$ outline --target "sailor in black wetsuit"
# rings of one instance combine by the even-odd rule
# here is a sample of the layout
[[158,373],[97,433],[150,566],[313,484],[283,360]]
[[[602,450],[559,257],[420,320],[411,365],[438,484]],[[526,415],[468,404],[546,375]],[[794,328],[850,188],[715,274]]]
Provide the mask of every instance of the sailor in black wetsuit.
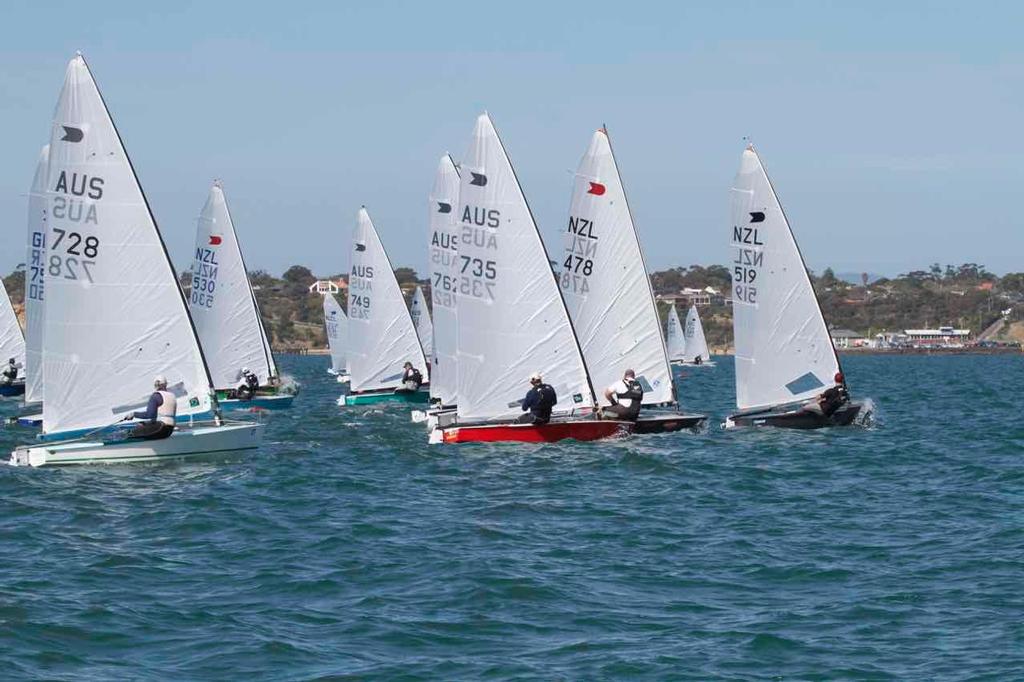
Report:
[[242,384],[236,390],[237,397],[242,400],[250,400],[255,396],[259,386],[259,378],[247,368],[243,368],[241,372],[242,376]]
[[413,363],[406,361],[403,366],[404,370],[402,380],[402,386],[395,389],[395,393],[414,393],[418,391],[423,382],[422,373],[411,364]]
[[553,408],[557,403],[557,396],[553,387],[543,382],[542,376],[538,373],[533,373],[530,378],[531,387],[520,405],[525,413],[517,419],[515,423],[541,425],[549,423]]
[[605,389],[604,396],[612,404],[602,409],[603,416],[614,418],[619,418],[634,421],[638,418],[644,391],[642,386],[635,376],[635,371],[627,368],[621,380]]
[[4,368],[2,374],[2,381],[4,385],[12,385],[17,378],[18,374],[18,369],[15,358],[10,358],[8,363]]
[[849,395],[845,385],[844,375],[840,372],[836,372],[834,379],[835,385],[824,391],[811,403],[809,403],[802,408],[804,411],[819,414],[825,417],[830,417],[846,403],[849,401]]

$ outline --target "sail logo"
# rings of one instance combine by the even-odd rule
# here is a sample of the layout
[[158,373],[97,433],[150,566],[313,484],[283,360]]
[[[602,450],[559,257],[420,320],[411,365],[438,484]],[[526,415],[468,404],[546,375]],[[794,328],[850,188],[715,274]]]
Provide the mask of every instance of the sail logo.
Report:
[[480,173],[476,173],[471,171],[471,176],[470,185],[478,186],[482,187],[487,185],[487,179],[486,175]]
[[358,252],[365,252],[366,250],[366,245],[362,243],[355,243],[355,250]]
[[451,213],[452,208],[451,204],[443,202],[438,202],[438,212],[444,214]]
[[607,188],[603,184],[591,181],[589,183],[590,187],[586,193],[591,194],[597,196],[601,196],[605,194]]
[[215,235],[209,235],[209,245],[216,246],[220,245],[222,242],[222,237]]
[[77,127],[62,125],[64,131],[64,135],[61,139],[61,141],[65,141],[73,143],[79,143],[84,137],[84,133],[82,129]]
[[765,213],[760,211],[750,212],[750,223],[757,223],[765,221]]

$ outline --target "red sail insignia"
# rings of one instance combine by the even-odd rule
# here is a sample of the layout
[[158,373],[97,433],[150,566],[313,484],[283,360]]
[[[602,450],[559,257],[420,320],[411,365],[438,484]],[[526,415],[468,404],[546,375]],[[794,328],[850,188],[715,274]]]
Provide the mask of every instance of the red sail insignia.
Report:
[[222,237],[215,235],[210,235],[209,240],[209,245],[220,245],[222,242]]
[[603,195],[605,193],[606,189],[604,185],[599,183],[594,182],[590,182],[590,187],[587,193],[599,196]]

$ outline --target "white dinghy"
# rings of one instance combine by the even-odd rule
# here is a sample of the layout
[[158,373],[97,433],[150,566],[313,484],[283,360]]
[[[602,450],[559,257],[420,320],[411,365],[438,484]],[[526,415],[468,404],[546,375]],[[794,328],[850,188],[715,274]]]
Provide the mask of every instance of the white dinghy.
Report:
[[418,335],[424,355],[429,360],[433,355],[433,327],[430,314],[425,297],[421,287],[417,286],[414,292],[410,307],[410,314]]
[[691,304],[687,314],[683,330],[685,340],[683,364],[690,366],[715,366],[710,360],[710,353],[697,308],[695,304]]
[[450,155],[445,153],[440,159],[429,201],[429,256],[432,300],[434,317],[430,388],[431,410],[414,410],[411,415],[414,422],[426,422],[429,429],[454,422],[457,397],[456,329],[457,313],[458,220],[459,172]]
[[[428,399],[429,372],[421,344],[393,268],[365,207],[360,209],[352,241],[352,266],[349,283],[348,365],[350,372],[350,393],[338,398],[338,405],[363,405],[387,402],[426,403]],[[403,366],[407,361],[422,373],[423,385],[418,391],[403,391]]]
[[347,363],[346,344],[348,336],[348,320],[344,311],[333,295],[329,292],[324,292],[323,309],[326,334],[331,363],[328,373],[336,376],[339,383],[349,383],[349,375]]
[[686,342],[683,328],[674,302],[670,306],[666,321],[666,342],[668,355],[672,364],[682,364],[685,362]]
[[[198,220],[192,270],[189,307],[213,381],[220,408],[224,411],[259,409],[283,409],[291,406],[296,392],[294,384],[283,385],[245,265],[236,231],[220,181],[214,181]],[[236,390],[244,380],[243,369],[258,377],[258,387],[254,390]]]
[[603,410],[613,405],[603,390],[620,382],[626,369],[634,369],[636,381],[643,390],[640,415],[635,421],[634,434],[673,431],[694,427],[705,421],[705,415],[679,413],[673,378],[642,250],[606,128],[594,133],[575,175],[563,251],[560,257],[559,283],[597,393],[598,404]]
[[760,160],[752,147],[746,148],[731,193],[731,238],[733,274],[733,304],[737,406],[740,411],[727,418],[724,426],[761,425],[806,429],[850,424],[861,410],[862,404],[850,401],[841,367],[806,268],[786,216]]
[[[430,431],[430,443],[513,441],[538,442],[566,439],[593,440],[631,431],[632,423],[597,419],[594,394],[583,355],[533,217],[509,159],[488,114],[479,116],[461,172],[458,208],[458,268],[454,285],[457,291],[457,415],[455,424]],[[529,379],[534,372],[542,374],[543,382],[554,388],[557,399],[547,423],[519,423],[524,397],[530,389]]]
[[47,212],[47,269],[43,332],[43,434],[39,443],[20,446],[12,453],[11,464],[32,466],[160,460],[252,449],[259,445],[262,427],[253,423],[226,425],[215,419],[207,425],[179,426],[169,436],[154,440],[133,439],[116,426],[134,411],[145,407],[156,375],[164,375],[176,400],[178,414],[196,419],[217,415],[212,383],[176,274],[124,147],[83,58],[79,54],[70,61],[53,122],[46,188]]
[[22,375],[25,365],[26,344],[23,332],[5,287],[0,280],[0,370],[11,376],[0,376],[0,396],[11,397],[23,395],[26,387],[25,379]]

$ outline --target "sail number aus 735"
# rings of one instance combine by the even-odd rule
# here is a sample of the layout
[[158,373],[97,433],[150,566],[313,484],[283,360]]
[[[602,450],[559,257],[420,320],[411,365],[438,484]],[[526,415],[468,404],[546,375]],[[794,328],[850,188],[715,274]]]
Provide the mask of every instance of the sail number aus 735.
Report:
[[95,265],[100,243],[98,238],[90,235],[84,236],[80,232],[69,231],[55,227],[51,230],[56,237],[50,249],[47,273],[49,277],[61,277],[70,280],[86,279],[89,283],[93,282],[90,267]]

